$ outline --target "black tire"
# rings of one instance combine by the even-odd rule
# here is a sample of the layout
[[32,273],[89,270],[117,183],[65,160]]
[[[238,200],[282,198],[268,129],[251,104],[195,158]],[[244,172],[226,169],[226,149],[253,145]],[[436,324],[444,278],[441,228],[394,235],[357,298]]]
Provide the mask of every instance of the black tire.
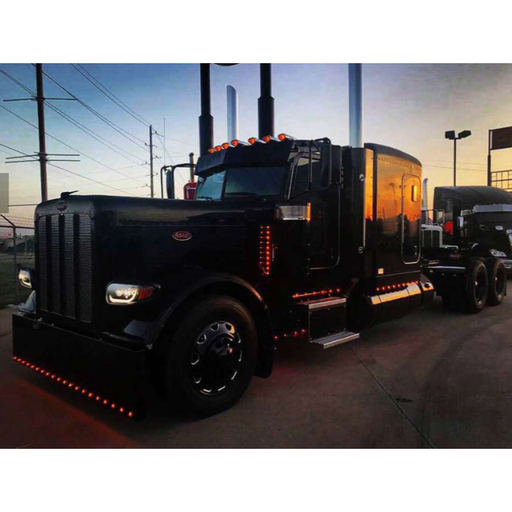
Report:
[[474,314],[480,313],[483,309],[487,300],[489,287],[488,282],[488,276],[486,267],[483,261],[479,260],[472,260],[469,265],[466,281],[465,300],[465,304],[467,312]]
[[504,264],[502,260],[498,258],[490,258],[486,261],[489,283],[489,288],[487,300],[487,305],[494,306],[501,304],[506,294],[507,288],[507,272]]
[[166,371],[164,377],[165,390],[172,403],[201,416],[213,415],[233,406],[244,394],[251,380],[257,362],[258,344],[256,325],[249,312],[241,302],[228,296],[207,296],[191,309],[180,323],[172,339],[168,344]]

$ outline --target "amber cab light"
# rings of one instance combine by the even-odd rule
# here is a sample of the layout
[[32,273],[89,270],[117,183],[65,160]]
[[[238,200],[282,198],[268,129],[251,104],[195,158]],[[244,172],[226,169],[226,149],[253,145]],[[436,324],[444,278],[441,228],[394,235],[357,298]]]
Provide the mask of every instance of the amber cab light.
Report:
[[254,137],[252,137],[248,139],[248,142],[252,145],[254,145],[255,144],[257,139]]
[[281,141],[288,140],[296,140],[295,137],[293,137],[284,133],[282,133],[278,135],[278,139]]
[[222,144],[222,148],[225,150],[229,149],[230,145],[228,142],[226,142]]
[[242,146],[247,146],[251,145],[244,141],[236,139],[235,139],[231,141],[231,146],[235,147]]
[[215,151],[219,152],[222,151],[222,146],[218,145],[216,146],[215,147]]
[[267,143],[271,141],[279,141],[279,139],[270,135],[265,135],[262,140]]
[[215,153],[215,148],[210,148],[209,147],[208,152],[211,154]]

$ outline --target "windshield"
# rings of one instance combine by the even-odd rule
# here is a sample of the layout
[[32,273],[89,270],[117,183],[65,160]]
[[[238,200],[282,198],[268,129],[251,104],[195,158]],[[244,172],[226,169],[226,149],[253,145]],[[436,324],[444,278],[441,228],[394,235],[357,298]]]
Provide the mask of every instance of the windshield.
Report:
[[220,200],[222,193],[224,179],[226,172],[222,170],[222,172],[210,175],[205,177],[201,176],[198,179],[198,183],[196,195],[196,200]]
[[[240,168],[231,168],[221,172],[208,176],[199,178],[196,200],[219,200],[223,197],[225,198],[248,197],[273,197],[282,195],[287,175],[287,167],[244,167]],[[222,191],[224,187],[224,196]]]
[[502,226],[508,229],[512,228],[512,212],[490,212],[480,213],[480,212],[475,214],[477,219],[480,224],[484,224],[488,226]]

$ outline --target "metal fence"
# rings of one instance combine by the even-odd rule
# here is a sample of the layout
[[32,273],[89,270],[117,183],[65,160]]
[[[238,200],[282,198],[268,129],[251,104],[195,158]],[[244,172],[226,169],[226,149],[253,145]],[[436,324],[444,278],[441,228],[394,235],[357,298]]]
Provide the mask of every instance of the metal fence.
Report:
[[24,301],[28,298],[30,291],[20,286],[18,280],[18,270],[19,266],[27,266],[33,268],[35,264],[35,253],[34,226],[30,219],[23,219],[9,218],[8,216],[0,214],[0,308],[10,304],[17,304]]

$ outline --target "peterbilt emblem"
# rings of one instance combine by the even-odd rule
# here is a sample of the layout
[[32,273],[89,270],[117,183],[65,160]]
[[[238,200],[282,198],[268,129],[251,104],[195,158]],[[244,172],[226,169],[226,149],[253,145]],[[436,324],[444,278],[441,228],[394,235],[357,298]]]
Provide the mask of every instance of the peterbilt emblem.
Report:
[[56,206],[57,209],[62,212],[62,211],[66,210],[68,206],[66,202],[64,201],[59,201]]
[[192,238],[192,234],[186,231],[178,231],[174,233],[173,232],[172,237],[177,241],[187,241],[191,239]]

